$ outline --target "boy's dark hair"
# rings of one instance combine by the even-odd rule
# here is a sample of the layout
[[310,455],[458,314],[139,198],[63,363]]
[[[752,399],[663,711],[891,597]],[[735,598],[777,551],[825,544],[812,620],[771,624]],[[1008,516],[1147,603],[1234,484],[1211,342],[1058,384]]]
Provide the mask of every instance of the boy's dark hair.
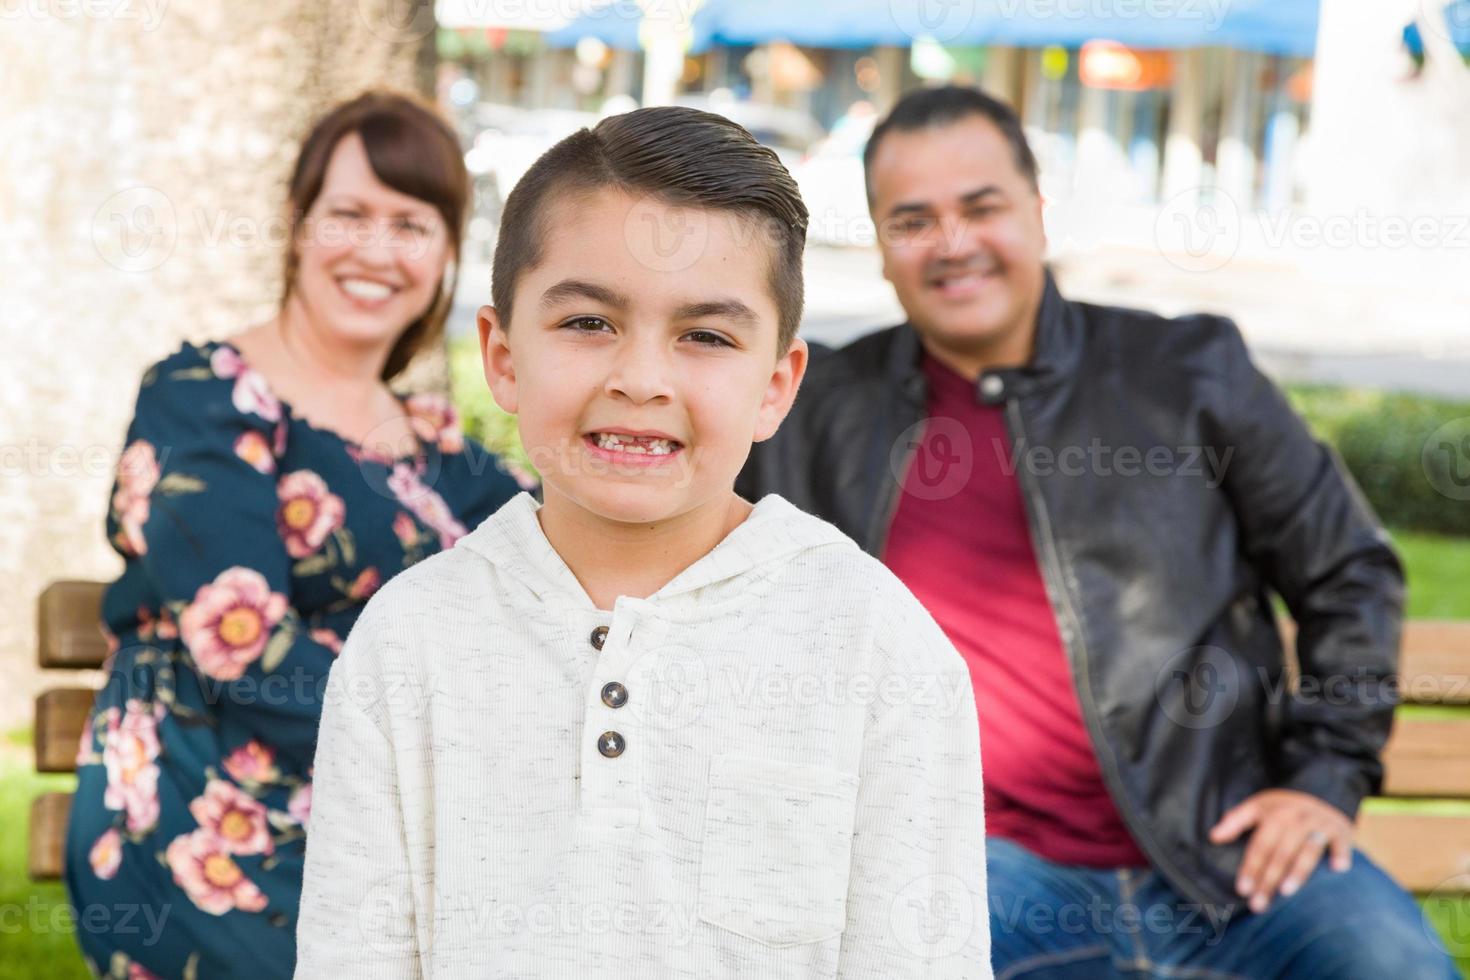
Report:
[[1027,140],[1019,118],[1011,106],[986,94],[977,88],[951,85],[917,90],[903,97],[874,129],[866,145],[863,156],[865,183],[870,206],[873,200],[871,165],[882,138],[891,130],[903,132],[952,124],[973,115],[984,117],[996,126],[1010,144],[1017,169],[1026,177],[1034,190],[1039,190],[1039,167]]
[[785,353],[800,324],[804,295],[802,259],[809,216],[795,182],[772,150],[759,144],[744,128],[722,116],[686,107],[649,107],[607,118],[560,141],[540,157],[519,180],[504,205],[492,270],[492,301],[504,326],[509,324],[515,287],[520,274],[541,260],[553,198],[608,187],[636,194],[649,194],[670,204],[732,212],[751,222],[769,245],[769,281],[778,312],[778,353]]

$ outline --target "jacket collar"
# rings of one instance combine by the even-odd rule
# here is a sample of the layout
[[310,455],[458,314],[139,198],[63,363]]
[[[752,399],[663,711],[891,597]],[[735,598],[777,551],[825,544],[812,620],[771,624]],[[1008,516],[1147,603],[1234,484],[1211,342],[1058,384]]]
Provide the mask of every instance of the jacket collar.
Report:
[[[984,371],[976,381],[977,396],[986,404],[995,404],[1071,377],[1080,358],[1083,327],[1080,309],[1061,295],[1050,269],[1046,269],[1043,292],[1037,315],[1037,325],[1032,358],[1027,364],[1018,367]],[[922,405],[927,395],[927,381],[921,369],[923,349],[917,332],[909,322],[897,330],[887,369],[889,380],[910,400]]]

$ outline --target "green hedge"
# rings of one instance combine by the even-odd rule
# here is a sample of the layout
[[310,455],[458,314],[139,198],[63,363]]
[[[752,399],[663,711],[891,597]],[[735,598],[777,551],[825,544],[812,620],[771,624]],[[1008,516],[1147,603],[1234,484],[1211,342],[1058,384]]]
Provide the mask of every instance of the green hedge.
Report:
[[1406,394],[1322,386],[1291,386],[1287,394],[1318,436],[1336,449],[1383,523],[1396,528],[1470,537],[1470,424],[1470,404]]
[[[1336,449],[1383,523],[1397,529],[1470,537],[1470,499],[1457,499],[1437,487],[1470,498],[1470,487],[1455,484],[1470,475],[1470,402],[1457,402],[1363,389],[1300,385],[1287,387],[1288,396],[1318,436]],[[530,470],[529,461],[521,448],[513,418],[498,409],[485,386],[475,338],[460,338],[452,343],[450,361],[456,399],[467,433]]]

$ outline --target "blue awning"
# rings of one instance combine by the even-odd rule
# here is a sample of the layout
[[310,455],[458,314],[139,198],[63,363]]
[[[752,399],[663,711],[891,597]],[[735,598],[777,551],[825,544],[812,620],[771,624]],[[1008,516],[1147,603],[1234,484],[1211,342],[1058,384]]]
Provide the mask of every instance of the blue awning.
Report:
[[1315,48],[1320,0],[1179,0],[1169,17],[1150,14],[1151,4],[1116,0],[1113,12],[1092,10],[1096,0],[1053,0],[1028,13],[1025,0],[976,0],[972,3],[947,3],[942,0],[847,0],[837,9],[808,0],[708,0],[694,18],[696,35],[717,44],[750,45],[781,40],[812,47],[859,48],[881,45],[907,47],[919,36],[930,36],[944,44],[967,45],[989,44],[1028,47],[1051,45],[1075,47],[1094,39],[1114,40],[1132,47],[1160,49],[1219,46],[1287,55],[1310,56]]

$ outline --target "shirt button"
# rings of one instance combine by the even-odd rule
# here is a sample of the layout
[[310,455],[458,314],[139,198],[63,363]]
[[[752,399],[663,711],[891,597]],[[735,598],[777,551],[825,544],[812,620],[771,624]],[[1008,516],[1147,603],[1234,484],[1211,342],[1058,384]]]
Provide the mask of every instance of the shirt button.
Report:
[[628,696],[626,688],[618,682],[610,682],[601,689],[601,698],[604,704],[611,708],[619,708],[626,703]]
[[1005,390],[1005,384],[1002,378],[994,375],[982,377],[980,385],[980,392],[985,399],[999,399]]
[[598,746],[600,753],[606,758],[615,758],[621,755],[625,748],[625,742],[623,736],[615,731],[607,731],[600,736]]
[[609,631],[608,626],[598,626],[592,632],[590,636],[591,645],[598,651],[602,650]]

